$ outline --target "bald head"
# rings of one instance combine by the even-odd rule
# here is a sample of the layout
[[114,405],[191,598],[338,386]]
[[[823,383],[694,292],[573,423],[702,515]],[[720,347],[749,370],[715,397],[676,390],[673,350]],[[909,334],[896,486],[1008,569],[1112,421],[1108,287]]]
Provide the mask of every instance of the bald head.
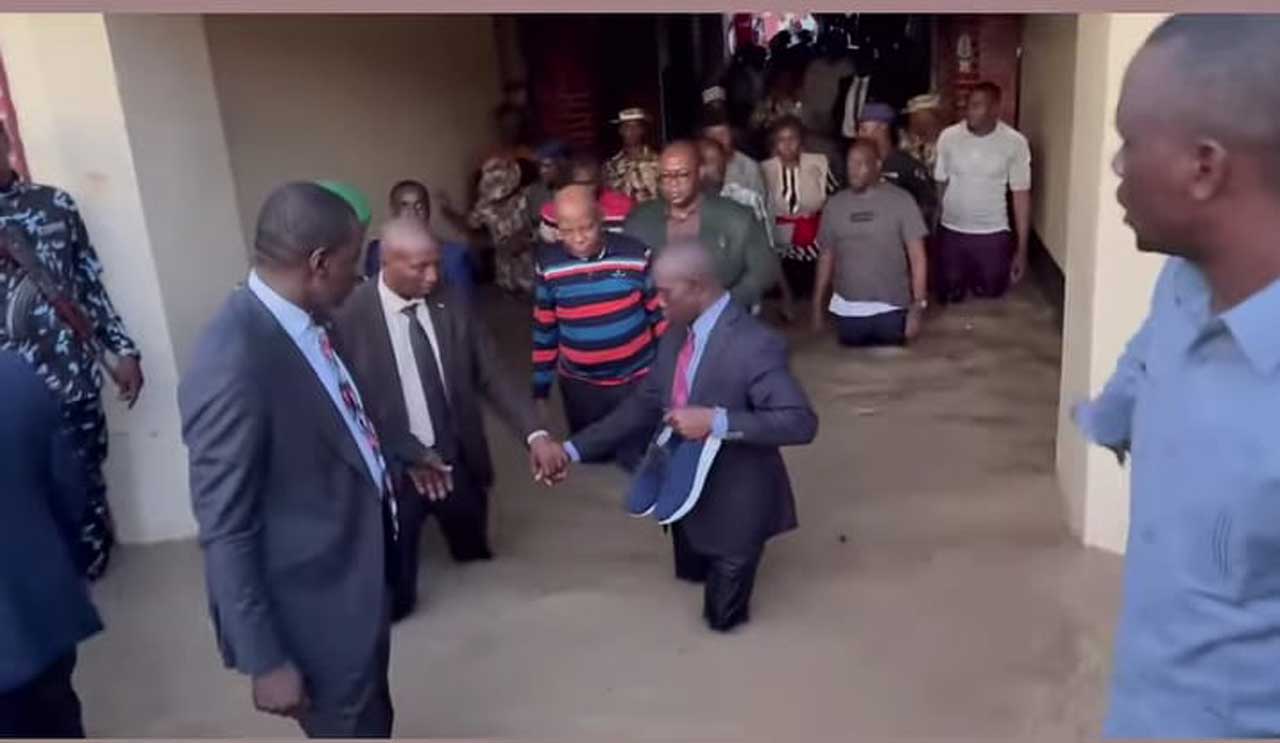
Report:
[[441,255],[439,243],[422,220],[411,215],[391,219],[383,225],[379,234],[381,249],[382,281],[395,293],[406,300],[420,299],[431,294],[439,283]]
[[690,324],[724,294],[724,286],[716,271],[715,259],[708,250],[698,243],[679,243],[664,248],[654,262],[653,275],[659,301],[667,318],[675,324]]
[[587,185],[570,185],[558,191],[554,197],[557,231],[562,244],[574,256],[583,259],[590,258],[599,253],[603,243],[602,223],[595,188]]

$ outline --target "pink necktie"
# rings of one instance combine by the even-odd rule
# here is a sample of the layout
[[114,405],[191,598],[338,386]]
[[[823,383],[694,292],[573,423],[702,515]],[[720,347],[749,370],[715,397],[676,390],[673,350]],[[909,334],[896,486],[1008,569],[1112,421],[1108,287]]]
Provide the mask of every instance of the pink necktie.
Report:
[[673,409],[678,409],[687,405],[690,393],[690,389],[688,377],[688,370],[694,354],[695,344],[695,334],[691,327],[685,341],[677,357],[675,375],[672,386],[671,404]]

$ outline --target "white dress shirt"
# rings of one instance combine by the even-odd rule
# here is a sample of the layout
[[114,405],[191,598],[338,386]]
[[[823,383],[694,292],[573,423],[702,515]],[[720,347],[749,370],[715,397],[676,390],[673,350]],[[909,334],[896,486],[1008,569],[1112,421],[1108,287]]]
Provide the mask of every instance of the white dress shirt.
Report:
[[[411,318],[403,312],[404,308],[417,304],[414,317],[424,330],[432,349],[442,383],[445,379],[436,331],[424,300],[407,300],[399,296],[387,286],[379,273],[378,289],[390,337],[408,417],[410,431],[425,447],[432,447],[437,441],[420,373],[411,343],[410,326]],[[445,394],[449,393],[446,385]]]

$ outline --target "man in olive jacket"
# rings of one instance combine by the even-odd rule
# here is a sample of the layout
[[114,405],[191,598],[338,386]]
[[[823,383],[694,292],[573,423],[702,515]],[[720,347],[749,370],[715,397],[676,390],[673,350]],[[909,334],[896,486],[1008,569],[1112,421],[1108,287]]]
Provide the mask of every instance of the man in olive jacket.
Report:
[[636,206],[625,223],[624,232],[650,246],[656,256],[666,245],[696,242],[704,246],[714,258],[717,276],[735,302],[747,309],[757,307],[766,291],[777,284],[780,273],[778,258],[769,247],[768,234],[749,210],[725,198],[703,193],[699,187],[700,154],[694,143],[681,141],[670,144],[662,153],[660,161],[660,198]]

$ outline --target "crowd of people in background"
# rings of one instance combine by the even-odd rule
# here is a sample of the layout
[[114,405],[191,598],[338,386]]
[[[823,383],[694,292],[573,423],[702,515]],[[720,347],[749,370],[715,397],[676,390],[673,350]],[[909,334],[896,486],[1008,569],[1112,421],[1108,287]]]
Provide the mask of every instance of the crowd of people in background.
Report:
[[[697,130],[663,143],[649,111],[629,106],[614,118],[621,147],[606,157],[555,141],[529,142],[521,108],[506,103],[495,112],[497,141],[478,166],[466,205],[412,177],[389,185],[386,223],[373,230],[369,198],[349,183],[325,180],[285,184],[267,198],[255,228],[252,271],[205,329],[178,394],[215,631],[226,664],[250,676],[258,709],[295,718],[311,736],[386,737],[393,720],[387,677],[390,625],[416,611],[420,533],[433,516],[456,562],[490,561],[488,493],[496,480],[481,406],[488,404],[528,451],[532,479],[553,486],[580,462],[612,461],[635,476],[626,501],[631,513],[671,527],[676,577],[704,585],[703,616],[709,628],[725,633],[748,621],[756,574],[767,540],[797,527],[795,501],[779,447],[808,444],[819,419],[790,368],[784,336],[763,322],[772,295],[785,325],[806,300],[818,332],[834,317],[840,344],[903,345],[921,333],[932,287],[941,302],[999,296],[1027,270],[1030,157],[1025,139],[1000,118],[1001,90],[988,82],[972,91],[964,120],[945,129],[941,97],[930,92],[890,106],[851,61],[848,37],[832,28],[818,36],[778,34],[767,49],[747,43],[703,93]],[[18,686],[14,710],[42,697],[20,731],[78,734],[80,711],[70,684],[76,642],[101,628],[74,575],[101,576],[113,541],[101,467],[107,445],[99,388],[104,369],[131,405],[143,387],[138,352],[101,283],[96,255],[69,196],[0,171],[0,226],[22,230],[71,296],[50,295],[36,273],[0,262],[3,350],[30,366],[0,356],[0,374],[17,390],[41,378],[52,394],[14,412],[40,431],[41,461],[74,453],[85,465],[83,483],[33,475],[33,485],[77,490],[40,525],[74,550],[46,556],[44,580],[64,591],[65,620],[49,643],[32,642],[28,665],[0,679]],[[488,332],[476,288],[491,257],[496,287],[529,306],[533,371],[527,387],[514,378]],[[559,388],[567,434],[553,437],[548,400]],[[440,239],[432,215],[439,215],[466,238],[462,243]]]

